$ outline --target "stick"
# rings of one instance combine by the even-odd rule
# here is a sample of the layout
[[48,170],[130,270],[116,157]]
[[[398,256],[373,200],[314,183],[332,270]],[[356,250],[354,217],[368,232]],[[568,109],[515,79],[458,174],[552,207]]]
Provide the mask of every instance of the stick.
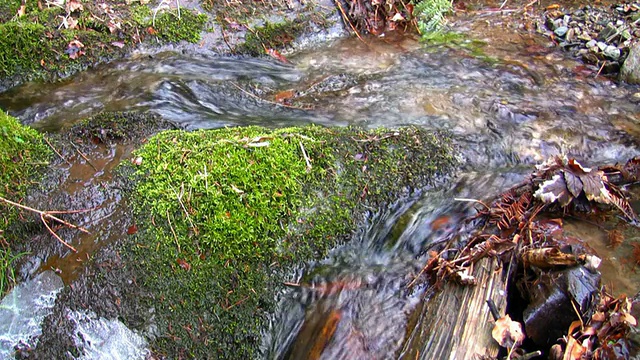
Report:
[[77,253],[77,250],[66,242],[55,233],[47,223],[45,219],[45,215],[41,213],[40,216],[42,222],[48,230],[58,241],[71,250],[75,253]]
[[455,201],[468,202],[473,202],[478,203],[482,205],[487,209],[490,209],[490,207],[483,202],[479,200],[475,199],[465,198],[454,198]]
[[307,167],[307,171],[310,171],[312,168],[312,166],[309,159],[304,147],[301,141],[299,141],[299,144],[303,154]]
[[359,39],[366,45],[368,45],[363,39],[358,32],[354,26],[348,18],[340,2],[340,0],[336,0],[335,3],[337,4],[340,11],[344,20],[351,28]]
[[167,209],[166,213],[169,226],[171,231],[173,235],[178,249],[178,253],[182,252],[181,251],[179,242],[176,234],[171,223],[170,216],[169,217],[169,212]]
[[16,206],[16,207],[36,213],[47,219],[54,220],[65,225],[71,228],[79,230],[90,235],[89,231],[79,226],[70,223],[50,214],[55,213],[64,213],[59,211],[43,211],[32,208],[12,201],[4,198],[0,196],[0,201],[4,202],[10,205]]
[[270,101],[259,97],[247,91],[234,82],[231,82],[232,85],[244,93],[262,102],[268,103],[274,105],[281,106],[286,108],[290,108],[302,110],[307,110],[307,109],[299,107],[293,106],[288,105]]
[[64,161],[69,165],[71,165],[71,163],[62,156],[53,146],[49,141],[46,136],[43,136],[44,141],[45,141],[54,152],[56,154]]
[[79,149],[76,145],[71,142],[70,143],[76,150],[83,159],[97,172],[98,170],[91,162]]

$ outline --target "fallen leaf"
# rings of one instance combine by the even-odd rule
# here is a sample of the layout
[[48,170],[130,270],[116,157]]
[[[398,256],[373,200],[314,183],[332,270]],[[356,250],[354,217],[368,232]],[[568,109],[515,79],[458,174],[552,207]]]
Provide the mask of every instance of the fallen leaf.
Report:
[[146,30],[146,32],[150,35],[156,35],[157,33],[157,31],[152,27],[148,27]]
[[127,234],[129,235],[132,235],[136,233],[137,233],[137,225],[133,224],[135,225],[131,225],[127,230]]
[[65,50],[65,53],[68,54],[71,59],[75,59],[84,54],[84,50],[83,52],[82,49],[84,46],[80,41],[76,40],[72,40],[68,45],[67,50]]
[[111,45],[115,46],[119,48],[123,48],[125,46],[124,42],[120,41],[113,41],[115,42],[111,42]]
[[187,271],[190,271],[191,267],[191,265],[183,259],[178,258],[177,261],[177,262],[181,268]]
[[524,331],[523,333],[522,325],[518,322],[512,320],[508,314],[497,320],[492,332],[492,336],[502,347],[510,349],[512,347],[521,345],[525,338]]
[[583,189],[583,184],[579,177],[575,175],[569,171],[563,171],[563,176],[568,190],[573,196],[574,197],[578,197],[582,191]]
[[276,94],[275,97],[275,101],[279,103],[282,103],[293,98],[295,94],[294,90],[285,90],[287,91],[282,91]]
[[84,9],[82,4],[76,0],[67,0],[66,7],[67,12],[70,13],[74,12],[75,11],[81,11]]
[[110,20],[107,25],[110,31],[110,33],[114,33],[122,28],[120,23],[116,21]]
[[393,22],[404,21],[405,19],[402,15],[402,14],[398,12],[389,20]]
[[274,49],[266,48],[265,46],[265,52],[270,56],[275,59],[284,63],[290,63],[285,57],[276,50]]
[[535,197],[546,203],[550,203],[557,202],[563,207],[567,206],[571,201],[573,199],[567,188],[566,182],[563,180],[565,179],[558,174],[555,174],[551,179],[544,182],[539,186],[538,190],[534,193],[534,197]]

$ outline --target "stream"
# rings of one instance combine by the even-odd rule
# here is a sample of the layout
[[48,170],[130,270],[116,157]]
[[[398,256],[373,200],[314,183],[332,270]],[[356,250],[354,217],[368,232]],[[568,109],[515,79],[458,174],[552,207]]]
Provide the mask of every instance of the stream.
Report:
[[[295,271],[290,282],[323,285],[322,293],[292,287],[283,293],[261,347],[267,359],[295,359],[312,352],[318,332],[328,320],[336,323],[335,335],[320,359],[385,359],[398,355],[411,314],[420,301],[422,289],[408,295],[400,289],[406,274],[417,272],[424,264],[415,258],[425,247],[444,238],[456,220],[474,210],[470,204],[452,201],[456,198],[489,199],[524,179],[538,162],[558,154],[570,155],[589,165],[623,162],[638,154],[640,95],[637,88],[617,83],[584,71],[584,66],[550,45],[548,39],[533,35],[511,34],[500,29],[461,21],[470,39],[455,45],[423,45],[410,37],[390,39],[367,38],[368,45],[355,38],[343,39],[323,47],[291,54],[287,65],[268,58],[240,58],[216,56],[203,51],[195,53],[156,52],[135,54],[132,58],[107,64],[54,84],[28,83],[0,94],[0,108],[42,131],[55,131],[100,111],[154,111],[186,130],[252,125],[276,127],[310,124],[329,126],[393,127],[407,125],[449,130],[454,136],[465,169],[445,191],[436,189],[399,201],[369,218],[349,244],[333,250],[328,258]],[[34,344],[38,325],[63,283],[47,271],[45,287],[41,275],[21,285],[2,301],[0,324],[13,315],[11,328],[0,327],[0,358],[8,357],[17,342]],[[640,273],[628,259],[632,243],[640,241],[638,230],[626,231],[626,243],[615,249],[609,249],[605,230],[580,223],[568,223],[567,230],[591,243],[602,259],[603,282],[618,292],[631,296],[640,290]],[[144,358],[146,342],[118,322],[107,322],[91,314],[70,314],[76,317],[88,359]],[[100,168],[97,172],[82,164],[72,164],[67,170],[78,180],[65,190],[72,194],[109,176],[111,169],[132,150],[113,147],[93,156]],[[34,273],[60,268],[67,286],[81,273],[78,258],[92,254],[101,244],[89,238],[72,240],[82,252],[70,257],[51,256],[31,266]],[[99,215],[105,221],[89,222],[89,230],[105,231],[118,222],[117,197],[98,201],[109,205],[109,213]],[[278,103],[284,94],[291,94],[291,102]],[[36,306],[37,311],[19,310]]]

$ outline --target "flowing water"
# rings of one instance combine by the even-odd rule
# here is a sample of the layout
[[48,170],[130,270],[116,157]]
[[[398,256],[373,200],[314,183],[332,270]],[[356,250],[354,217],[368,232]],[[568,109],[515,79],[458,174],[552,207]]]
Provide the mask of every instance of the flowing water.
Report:
[[[400,289],[406,274],[414,273],[423,265],[415,257],[428,246],[446,237],[456,220],[473,210],[468,205],[451,200],[455,197],[488,199],[523,179],[534,163],[556,154],[567,154],[594,165],[619,161],[638,155],[640,94],[637,89],[604,79],[550,46],[547,39],[528,35],[510,35],[500,29],[480,28],[475,23],[468,25],[468,35],[477,39],[492,37],[491,43],[468,40],[449,46],[426,46],[411,39],[367,39],[368,45],[356,39],[344,39],[328,46],[291,55],[289,65],[266,59],[220,57],[204,52],[190,54],[166,52],[142,54],[89,71],[54,85],[26,84],[0,95],[0,108],[39,129],[54,131],[99,111],[151,110],[187,129],[248,125],[275,127],[313,123],[328,126],[360,125],[366,127],[416,125],[432,129],[447,129],[454,135],[466,170],[447,191],[430,191],[376,211],[350,244],[334,250],[327,259],[298,270],[291,280],[293,286],[281,295],[279,311],[273,317],[270,331],[264,336],[263,349],[267,358],[300,358],[327,348],[320,358],[392,358],[399,349],[422,290],[407,294]],[[614,251],[606,247],[606,233],[596,226],[588,231],[578,225],[573,228],[577,235],[591,241],[605,259],[604,281],[630,295],[638,291],[640,279],[629,262],[630,246],[626,244]],[[107,344],[129,344],[122,354],[143,356],[144,341],[130,335],[116,324],[106,325],[91,314],[76,314],[79,323],[87,322],[85,337]],[[78,259],[46,258],[43,268],[55,267],[73,273]],[[319,333],[328,327],[336,330],[330,343],[318,343]],[[101,181],[87,168],[85,184]],[[638,242],[638,231],[626,232],[627,242]],[[90,353],[103,359],[110,349]],[[107,163],[120,159],[121,155],[109,157]],[[95,251],[95,246],[87,246],[85,254]]]

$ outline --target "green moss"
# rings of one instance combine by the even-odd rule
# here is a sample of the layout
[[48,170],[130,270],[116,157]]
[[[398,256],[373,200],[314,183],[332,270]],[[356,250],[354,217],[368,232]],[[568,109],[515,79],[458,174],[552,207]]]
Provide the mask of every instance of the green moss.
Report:
[[75,124],[70,128],[68,133],[75,138],[82,139],[86,139],[93,143],[112,143],[117,141],[126,140],[140,139],[145,137],[162,129],[175,128],[173,124],[156,115],[148,113],[130,112],[102,112]]
[[245,42],[241,51],[255,56],[265,53],[265,48],[270,49],[276,49],[281,48],[291,43],[295,38],[299,34],[304,30],[304,21],[301,19],[296,19],[298,20],[275,23],[266,22],[264,26],[256,28],[248,32],[245,38]]
[[[61,26],[61,15],[66,15],[65,10],[56,6],[39,10],[31,7],[24,16],[17,18],[15,14],[20,1],[9,6],[0,7],[0,16],[12,14],[8,21],[0,24],[0,79],[4,79],[5,84],[0,84],[0,88],[31,79],[44,79],[49,80],[68,75],[96,64],[122,55],[127,48],[145,39],[158,38],[165,42],[189,41],[196,42],[200,40],[200,33],[204,28],[208,17],[204,14],[196,14],[189,10],[181,9],[179,19],[176,12],[164,12],[156,14],[155,25],[150,10],[145,6],[128,6],[112,4],[109,17],[113,17],[112,23],[102,19],[98,16],[105,11],[94,3],[84,3],[84,9],[76,10],[70,18],[71,22],[78,20],[74,29],[67,29]],[[76,40],[81,43],[80,52],[69,48],[69,43]],[[29,5],[37,2],[28,0]],[[147,30],[153,24],[154,30]]]
[[[22,125],[14,118],[9,116],[0,110],[0,196],[16,202],[21,200],[29,186],[36,184],[49,158],[50,150],[44,143],[42,135],[30,128]],[[15,241],[2,231],[7,228],[11,222],[15,220],[17,212],[14,208],[4,203],[0,203],[0,295],[4,294],[13,283],[12,268],[11,263],[18,255],[12,253],[9,247]]]
[[177,13],[164,13],[156,18],[155,24],[155,28],[158,32],[159,37],[168,42],[177,42],[182,40],[193,43],[197,43],[200,39],[201,35],[208,18],[206,14],[196,14],[189,10],[182,9],[178,18]]
[[255,356],[266,317],[274,308],[273,300],[283,278],[276,275],[302,261],[320,258],[354,231],[366,209],[393,201],[402,188],[417,188],[429,185],[435,174],[447,172],[453,165],[448,137],[414,128],[370,132],[354,129],[332,129],[313,127],[270,130],[259,127],[248,127],[195,132],[169,131],[153,137],[136,155],[143,159],[136,172],[137,182],[133,204],[142,224],[136,241],[128,246],[123,255],[139,275],[136,282],[152,295],[145,301],[156,310],[155,320],[161,334],[153,344],[154,350],[171,358],[228,358],[245,359]]
[[[12,22],[0,24],[0,41],[0,76],[10,76],[19,72],[32,72],[40,69],[39,60],[49,55],[45,41],[45,27],[39,24],[32,23]],[[18,51],[21,56],[16,56]]]

